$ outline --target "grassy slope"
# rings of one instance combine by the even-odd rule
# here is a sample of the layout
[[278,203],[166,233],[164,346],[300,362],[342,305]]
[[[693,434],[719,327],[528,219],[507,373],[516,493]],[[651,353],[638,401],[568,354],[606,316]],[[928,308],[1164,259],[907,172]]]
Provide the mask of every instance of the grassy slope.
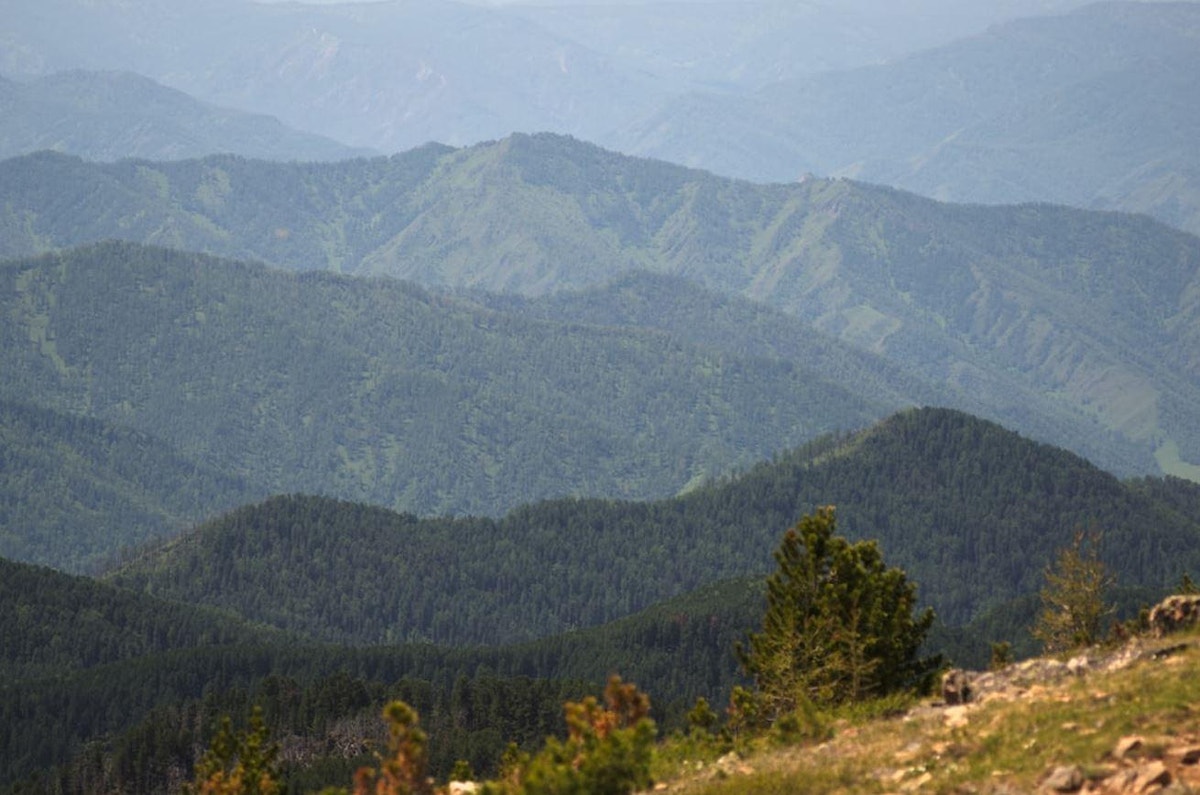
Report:
[[[763,744],[744,761],[709,766],[700,774],[681,772],[680,767],[664,767],[662,775],[672,791],[709,795],[767,795],[771,793],[876,793],[902,791],[959,792],[1035,791],[1056,768],[1076,765],[1087,783],[1119,789],[1126,773],[1145,776],[1139,785],[1164,768],[1169,780],[1191,788],[1200,784],[1195,762],[1183,763],[1181,754],[1193,751],[1200,742],[1200,716],[1195,707],[1195,681],[1200,669],[1200,641],[1192,634],[1143,643],[1145,656],[1128,667],[1047,681],[1028,675],[1025,687],[1016,686],[986,702],[952,709],[922,705],[901,716],[835,721],[827,741],[773,749]],[[1141,737],[1142,743],[1124,758],[1116,758],[1117,743],[1126,737]],[[1184,646],[1157,658],[1156,649]]]

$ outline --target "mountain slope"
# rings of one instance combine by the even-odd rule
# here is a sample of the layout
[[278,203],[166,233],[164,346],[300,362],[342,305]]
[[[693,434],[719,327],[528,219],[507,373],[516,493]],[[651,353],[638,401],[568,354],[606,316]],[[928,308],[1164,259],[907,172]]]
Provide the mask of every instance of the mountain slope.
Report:
[[452,649],[421,645],[360,648],[317,644],[242,624],[217,611],[165,602],[89,580],[0,560],[0,725],[0,790],[7,792],[14,782],[57,765],[55,781],[107,782],[106,789],[157,793],[190,769],[216,729],[215,715],[231,714],[238,720],[252,702],[262,706],[274,737],[287,737],[289,768],[317,767],[318,785],[344,782],[351,769],[330,781],[327,773],[349,764],[341,757],[375,736],[373,720],[386,700],[402,697],[421,710],[423,724],[438,748],[429,761],[443,778],[456,759],[469,759],[478,772],[494,770],[507,741],[530,747],[561,728],[562,700],[599,691],[614,669],[654,692],[656,717],[667,725],[683,725],[682,715],[701,693],[714,702],[725,697],[736,676],[732,645],[761,612],[762,582],[735,581],[714,584],[608,625],[511,647]]
[[913,410],[899,414],[860,434],[810,445],[731,479],[671,500],[648,503],[558,501],[525,506],[500,519],[423,519],[311,497],[276,498],[217,519],[113,573],[113,582],[169,598],[224,607],[258,620],[325,638],[361,643],[417,638],[452,644],[504,642],[602,623],[720,577],[766,574],[778,539],[800,516],[823,504],[838,505],[839,530],[851,538],[877,538],[889,563],[903,567],[920,584],[920,596],[950,624],[965,623],[989,607],[1038,590],[1043,566],[1080,528],[1097,527],[1105,532],[1103,555],[1125,584],[1160,588],[1199,566],[1200,518],[1142,488],[1132,488],[1065,451],[1036,444],[989,423],[947,410]]
[[6,110],[0,118],[0,157],[10,157],[40,150],[53,150],[101,161],[135,158],[173,160],[223,153],[274,160],[334,160],[369,154],[368,150],[355,149],[322,137],[289,129],[273,118],[213,107],[133,73],[74,71],[18,82],[0,78],[0,102]]
[[95,420],[0,400],[0,557],[46,564],[73,571],[86,570],[111,559],[119,550],[179,531],[207,517],[266,494],[263,490],[189,461],[161,441],[147,435]]
[[521,318],[391,281],[355,279],[320,273],[296,274],[161,249],[110,243],[0,266],[0,365],[5,373],[0,398],[31,402],[137,429],[165,441],[189,459],[276,492],[305,491],[367,501],[426,514],[503,511],[529,500],[572,494],[637,498],[673,494],[692,481],[761,459],[780,447],[838,428],[861,426],[897,405],[856,396],[802,364],[705,350],[652,331],[601,328]]
[[[114,236],[305,268],[397,276],[434,284],[538,294],[602,284],[633,268],[683,275],[713,289],[771,303],[854,345],[881,354],[923,380],[973,394],[988,394],[992,416],[1040,434],[1048,414],[1073,415],[1077,431],[1042,437],[1080,450],[1118,472],[1155,471],[1154,453],[1168,472],[1197,474],[1186,463],[1200,460],[1200,357],[1200,240],[1141,218],[1045,206],[989,207],[945,205],[896,191],[844,181],[811,180],[797,185],[755,186],[660,163],[623,157],[570,139],[523,135],[465,150],[426,147],[395,158],[304,166],[218,158],[171,164],[124,163],[105,166],[47,154],[0,162],[0,243],[9,257]],[[1119,454],[1101,452],[1111,432],[1127,445]]]
[[274,115],[289,125],[378,150],[397,151],[433,141],[462,146],[519,132],[555,131],[593,138],[644,114],[676,92],[703,87],[757,86],[784,76],[868,63],[978,30],[992,21],[1031,11],[1079,4],[1074,0],[979,0],[968,5],[948,0],[922,0],[900,11],[880,10],[877,4],[823,1],[798,5],[781,0],[751,4],[701,2],[556,4],[538,7],[421,0],[379,3],[267,3],[215,0],[183,4],[149,0],[97,3],[86,0],[45,0],[10,4],[0,36],[0,73],[33,76],[70,69],[134,71],[215,104]]
[[1188,2],[1162,3],[1096,3],[1063,15],[1024,19],[997,25],[982,34],[884,64],[781,81],[752,95],[697,94],[676,99],[628,129],[600,142],[622,151],[667,159],[738,177],[772,181],[794,180],[805,172],[847,176],[892,185],[953,201],[987,202],[1050,201],[1082,206],[1145,212],[1193,233],[1200,233],[1200,167],[1191,133],[1200,121],[1191,94],[1200,74],[1200,5]]
[[286,635],[262,626],[252,626],[224,612],[166,602],[84,578],[0,558],[0,639],[0,678],[7,684],[27,679],[50,678],[72,672],[172,650],[235,644],[260,644],[290,640]]

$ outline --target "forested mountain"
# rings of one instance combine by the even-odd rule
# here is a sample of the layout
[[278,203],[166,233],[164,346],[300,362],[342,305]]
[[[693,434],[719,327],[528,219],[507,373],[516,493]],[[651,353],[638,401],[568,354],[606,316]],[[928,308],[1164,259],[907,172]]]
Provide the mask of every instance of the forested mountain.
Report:
[[468,759],[478,772],[493,772],[507,741],[530,748],[561,728],[561,701],[595,691],[615,669],[654,690],[657,717],[674,726],[699,694],[715,701],[724,697],[737,676],[732,644],[756,621],[761,608],[761,582],[719,582],[606,626],[512,647],[455,649],[416,646],[358,649],[310,643],[232,620],[228,614],[168,602],[42,568],[0,561],[0,726],[0,792],[22,779],[44,788],[53,780],[66,790],[99,788],[143,792],[163,792],[189,770],[223,714],[246,715],[252,703],[262,706],[274,737],[284,739],[287,768],[293,784],[305,791],[346,780],[368,742],[378,739],[377,713],[387,699],[400,697],[420,708],[423,725],[433,734],[433,770],[443,778],[456,759]]
[[92,72],[75,70],[22,81],[0,79],[0,157],[10,157],[42,150],[55,150],[93,160],[108,161],[129,158],[171,160],[222,153],[277,160],[328,160],[348,158],[369,153],[316,135],[290,130],[274,118],[210,106],[144,77],[125,72]]
[[284,266],[400,276],[426,283],[538,294],[600,284],[634,268],[683,275],[716,290],[765,301],[851,343],[881,354],[925,381],[988,397],[991,416],[1077,450],[1116,472],[1153,472],[1152,454],[1166,471],[1195,476],[1186,463],[1200,460],[1200,396],[1199,321],[1200,240],[1141,218],[1036,205],[1005,207],[953,206],[847,181],[812,180],[796,185],[755,186],[655,162],[628,158],[568,139],[540,134],[455,151],[432,145],[394,158],[319,165],[275,164],[226,157],[162,164],[127,162],[104,166],[47,154],[0,162],[1,242],[8,257],[112,236],[254,259]]
[[[0,397],[86,415],[152,435],[207,470],[224,472],[269,492],[318,492],[427,514],[473,512],[496,513],[530,500],[574,494],[637,498],[665,495],[833,429],[860,427],[898,405],[898,401],[858,396],[804,364],[698,348],[656,331],[616,329],[521,318],[389,280],[365,280],[320,273],[295,274],[173,251],[117,242],[0,265]],[[244,486],[219,498],[244,497]]]
[[[837,503],[840,528],[853,537],[877,537],[889,562],[904,564],[949,623],[978,617],[995,632],[1012,628],[994,612],[1039,587],[1042,565],[1082,527],[1103,530],[1103,555],[1124,586],[1142,586],[1152,595],[1198,569],[1200,487],[1177,479],[1122,482],[1064,451],[1037,444],[957,411],[909,410],[861,433],[823,440],[680,498],[652,503],[572,500],[529,505],[501,519],[420,520],[372,507],[313,497],[279,497],[237,510],[129,563],[112,578],[154,596],[29,566],[0,561],[0,666],[5,672],[0,698],[0,785],[98,787],[160,791],[189,768],[222,714],[246,715],[252,703],[263,705],[274,736],[285,739],[294,782],[311,789],[345,779],[372,733],[379,702],[398,696],[417,706],[434,737],[439,776],[458,758],[490,772],[507,739],[533,743],[558,726],[562,698],[577,698],[615,670],[652,692],[665,725],[673,725],[699,694],[719,704],[737,675],[730,645],[757,624],[762,608],[761,579],[712,582],[732,570],[764,574],[782,531],[817,504]],[[404,636],[465,642],[575,630],[505,647],[454,649],[423,644],[366,648],[311,643],[230,620],[228,613],[161,600],[162,596],[227,605],[238,612],[321,636],[357,642]],[[626,616],[606,625],[581,629],[608,616]],[[976,646],[1009,636],[975,636]]]
[[289,636],[264,626],[249,625],[231,614],[207,608],[172,603],[117,588],[83,577],[69,575],[46,568],[0,559],[0,680],[11,683],[26,679],[54,677],[81,670],[177,649],[193,649],[206,646],[284,642]]
[[1200,155],[1192,144],[1200,113],[1192,95],[1200,77],[1200,3],[1103,2],[1065,14],[1011,21],[943,46],[881,64],[783,80],[750,94],[700,93],[677,98],[619,134],[598,141],[621,151],[666,159],[733,176],[768,181],[791,181],[806,172],[846,176],[895,186],[951,201],[1000,203],[1038,201],[1147,213],[1180,228],[1200,234]]
[[[947,409],[905,411],[862,433],[813,443],[738,476],[670,500],[645,503],[576,500],[545,502],[521,508],[500,519],[426,519],[315,497],[282,497],[234,511],[116,570],[111,581],[163,597],[224,607],[249,618],[321,638],[362,643],[421,639],[450,644],[507,642],[602,623],[718,578],[767,573],[778,538],[800,516],[823,504],[837,504],[840,529],[849,537],[878,539],[887,560],[905,569],[920,584],[920,595],[949,625],[965,623],[989,607],[1038,589],[1044,564],[1082,528],[1104,531],[1103,555],[1125,584],[1164,588],[1200,565],[1200,525],[1195,514],[1182,511],[1200,487],[1177,480],[1152,488],[1125,484],[1066,451],[1031,442],[997,426]],[[1180,496],[1161,498],[1155,488]]]
[[51,564],[61,569],[79,571],[111,558],[118,550],[178,532],[214,514],[267,495],[243,481],[191,462],[167,445],[151,436],[93,419],[0,400],[0,557]]

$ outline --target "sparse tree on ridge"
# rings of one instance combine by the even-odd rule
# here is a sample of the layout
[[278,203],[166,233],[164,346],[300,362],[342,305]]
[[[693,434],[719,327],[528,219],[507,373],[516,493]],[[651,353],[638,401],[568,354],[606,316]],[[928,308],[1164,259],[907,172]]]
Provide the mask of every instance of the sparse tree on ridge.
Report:
[[1045,584],[1040,593],[1042,607],[1033,629],[1033,636],[1042,642],[1047,652],[1054,653],[1092,645],[1101,639],[1105,621],[1114,612],[1106,600],[1106,595],[1114,580],[1097,554],[1101,536],[1097,533],[1086,534],[1081,531],[1076,533],[1072,545],[1060,550],[1052,567],[1048,567],[1045,573]]
[[893,692],[914,685],[935,663],[918,659],[918,650],[935,617],[929,608],[915,616],[916,588],[901,569],[885,566],[876,542],[850,542],[836,534],[835,508],[827,506],[804,518],[786,533],[775,556],[779,568],[768,580],[767,608],[761,632],[751,634],[737,649],[744,670],[755,678],[764,718],[782,715],[807,701],[817,704],[835,704]]

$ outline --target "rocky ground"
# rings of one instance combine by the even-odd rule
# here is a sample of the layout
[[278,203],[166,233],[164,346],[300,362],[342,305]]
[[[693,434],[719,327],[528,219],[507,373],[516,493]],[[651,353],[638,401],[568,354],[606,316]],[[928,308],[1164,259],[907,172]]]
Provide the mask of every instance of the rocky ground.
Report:
[[918,792],[1014,794],[1103,793],[1138,795],[1200,793],[1200,634],[1191,630],[1159,637],[1138,637],[1116,647],[1093,648],[1069,658],[1035,658],[994,671],[960,673],[968,693],[921,702],[900,715],[867,721],[838,720],[824,742],[763,748],[725,756],[713,763],[695,763],[685,775],[657,784],[658,791],[690,793],[907,793]]

